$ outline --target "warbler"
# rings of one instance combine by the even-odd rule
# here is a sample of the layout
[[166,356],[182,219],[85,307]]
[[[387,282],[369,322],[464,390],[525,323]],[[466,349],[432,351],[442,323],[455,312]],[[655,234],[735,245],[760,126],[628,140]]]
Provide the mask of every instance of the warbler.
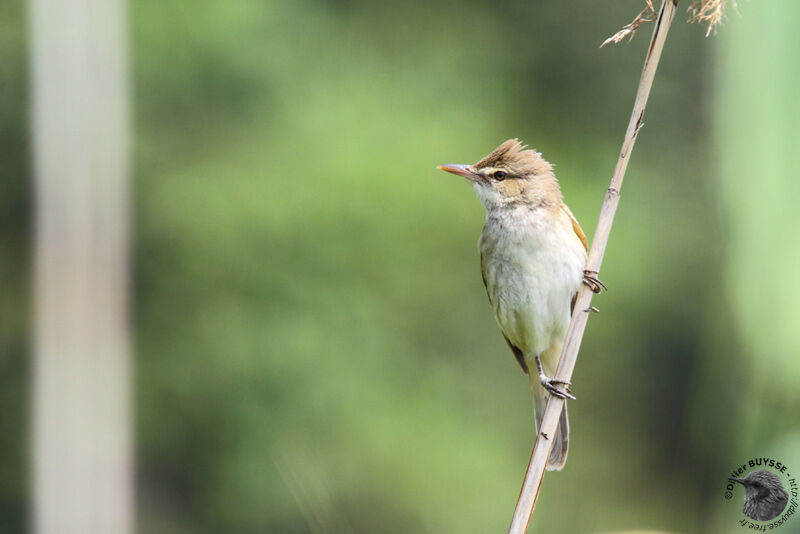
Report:
[[789,500],[788,495],[782,485],[780,478],[776,475],[766,470],[757,470],[749,473],[743,478],[729,477],[730,481],[742,484],[745,488],[743,512],[749,518],[759,521],[768,521],[778,516],[785,508]]
[[[439,169],[464,177],[469,181],[486,210],[486,220],[479,241],[480,261],[483,281],[500,330],[522,369],[530,378],[533,393],[536,428],[541,424],[548,393],[563,398],[574,399],[569,390],[570,382],[553,379],[564,342],[578,290],[584,282],[597,292],[604,287],[593,272],[585,270],[588,249],[586,237],[578,222],[564,201],[552,167],[539,152],[527,148],[517,139],[509,139],[474,165],[453,164],[441,165]],[[561,470],[566,462],[569,442],[569,425],[566,403],[559,420],[547,466],[548,470]],[[537,373],[529,372],[534,365]]]

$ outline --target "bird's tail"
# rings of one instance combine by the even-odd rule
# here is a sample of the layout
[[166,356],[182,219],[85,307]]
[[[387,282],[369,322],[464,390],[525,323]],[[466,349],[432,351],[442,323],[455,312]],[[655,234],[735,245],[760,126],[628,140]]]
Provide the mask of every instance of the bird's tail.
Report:
[[[555,434],[550,436],[553,441],[553,445],[548,459],[547,466],[547,470],[560,470],[564,467],[567,457],[569,442],[569,426],[566,403],[565,402]],[[548,394],[540,384],[534,385],[534,394],[536,429],[539,430],[544,413],[546,403],[548,398]]]
[[[554,441],[548,460],[547,465],[547,470],[560,470],[564,467],[567,457],[569,442],[569,426],[566,403],[565,403],[554,436],[547,436]],[[535,419],[537,432],[539,431],[549,395],[540,382],[534,367],[531,373],[531,381],[533,392]],[[546,363],[546,359],[542,358],[546,373],[550,371]],[[556,370],[554,365],[552,371]],[[560,352],[556,357],[560,356]]]

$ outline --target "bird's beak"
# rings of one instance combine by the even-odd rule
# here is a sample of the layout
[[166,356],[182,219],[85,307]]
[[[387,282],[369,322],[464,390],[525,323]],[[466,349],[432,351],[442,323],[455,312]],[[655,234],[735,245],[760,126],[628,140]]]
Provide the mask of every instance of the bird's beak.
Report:
[[745,484],[744,479],[735,477],[729,477],[728,481],[736,482],[741,484],[744,486]]
[[472,181],[476,181],[480,179],[480,175],[474,172],[471,166],[467,165],[457,164],[446,164],[438,166],[438,169],[457,175],[461,176],[468,179]]

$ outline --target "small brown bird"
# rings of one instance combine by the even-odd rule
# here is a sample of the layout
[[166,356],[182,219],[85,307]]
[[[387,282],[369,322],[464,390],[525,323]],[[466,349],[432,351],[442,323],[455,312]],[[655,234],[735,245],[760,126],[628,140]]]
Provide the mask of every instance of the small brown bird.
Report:
[[[486,209],[487,217],[479,241],[483,281],[499,327],[523,371],[529,375],[533,392],[536,424],[538,429],[544,413],[547,393],[564,398],[574,398],[568,390],[570,383],[550,378],[555,372],[570,321],[574,300],[582,282],[598,293],[603,284],[585,268],[587,253],[587,237],[565,203],[551,165],[537,152],[526,148],[516,139],[510,139],[474,165],[448,164],[438,168],[468,179]],[[569,439],[569,424],[565,404],[554,439],[547,467],[551,470],[560,470],[566,461]],[[532,365],[536,366],[537,374],[528,372]]]

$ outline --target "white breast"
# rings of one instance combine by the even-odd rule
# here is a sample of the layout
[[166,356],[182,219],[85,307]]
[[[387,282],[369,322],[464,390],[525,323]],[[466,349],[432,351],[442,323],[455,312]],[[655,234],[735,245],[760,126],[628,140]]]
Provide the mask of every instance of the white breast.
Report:
[[569,324],[571,299],[580,287],[586,260],[586,253],[567,216],[561,209],[553,210],[517,206],[490,211],[478,244],[483,260],[487,289],[499,326],[508,339],[529,357],[538,354],[556,343],[560,346]]

